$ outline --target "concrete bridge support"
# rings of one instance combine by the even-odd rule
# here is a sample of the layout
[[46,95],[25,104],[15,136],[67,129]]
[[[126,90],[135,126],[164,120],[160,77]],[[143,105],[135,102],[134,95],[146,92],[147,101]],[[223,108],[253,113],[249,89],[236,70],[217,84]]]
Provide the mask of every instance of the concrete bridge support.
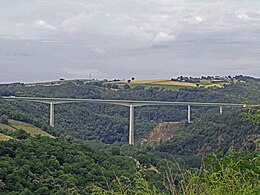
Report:
[[223,113],[223,106],[220,106],[220,115],[224,114]]
[[129,143],[130,145],[134,145],[134,105],[131,104],[129,107],[130,108],[130,112],[129,115],[130,113],[129,120]]
[[50,126],[54,127],[54,103],[52,102],[50,102]]
[[191,123],[191,105],[188,105],[188,123]]

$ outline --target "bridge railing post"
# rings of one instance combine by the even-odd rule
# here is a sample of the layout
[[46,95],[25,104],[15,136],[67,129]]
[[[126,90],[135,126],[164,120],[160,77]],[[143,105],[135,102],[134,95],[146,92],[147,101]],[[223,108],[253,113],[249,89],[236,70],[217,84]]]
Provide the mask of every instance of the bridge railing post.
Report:
[[129,120],[129,143],[130,145],[134,145],[134,105],[131,104],[129,107],[130,108],[130,112],[129,115],[130,113]]

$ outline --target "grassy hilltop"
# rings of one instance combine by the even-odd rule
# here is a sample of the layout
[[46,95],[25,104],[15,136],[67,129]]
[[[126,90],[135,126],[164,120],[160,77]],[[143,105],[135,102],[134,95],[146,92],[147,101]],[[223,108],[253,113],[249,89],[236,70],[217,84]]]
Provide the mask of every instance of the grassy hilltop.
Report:
[[22,131],[34,137],[37,136],[44,136],[52,138],[54,138],[55,137],[51,135],[45,131],[31,124],[15,120],[11,119],[9,119],[8,122],[9,123],[3,124],[0,123],[0,141],[5,141],[11,139],[12,139],[17,136],[17,132],[20,131]]
[[216,88],[222,88],[226,85],[229,85],[233,83],[238,82],[238,80],[226,77],[207,77],[195,78],[189,77],[191,78],[185,77],[176,77],[178,78],[166,79],[159,79],[141,80],[137,80],[134,78],[132,78],[128,80],[123,80],[108,82],[108,83],[117,85],[121,88],[125,86],[126,84],[133,88],[137,86],[140,86],[146,88],[157,87],[166,89],[171,90],[177,90],[183,87],[196,88],[207,88],[211,87]]

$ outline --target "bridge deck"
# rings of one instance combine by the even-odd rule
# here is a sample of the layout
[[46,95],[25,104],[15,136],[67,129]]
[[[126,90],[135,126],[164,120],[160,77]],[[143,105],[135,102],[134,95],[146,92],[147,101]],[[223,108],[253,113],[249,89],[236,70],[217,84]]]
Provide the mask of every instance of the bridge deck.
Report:
[[82,102],[91,103],[102,103],[117,104],[129,106],[130,105],[142,106],[151,105],[175,105],[186,106],[190,105],[197,106],[220,106],[241,107],[260,107],[260,105],[245,104],[227,103],[221,103],[193,102],[181,102],[161,101],[153,101],[125,100],[118,100],[98,99],[84,99],[64,98],[50,98],[30,97],[17,97],[12,96],[8,97],[1,97],[2,99],[9,100],[20,100],[31,101],[46,102],[51,103],[49,102],[66,103],[70,103],[74,102],[74,103],[78,102],[78,103]]

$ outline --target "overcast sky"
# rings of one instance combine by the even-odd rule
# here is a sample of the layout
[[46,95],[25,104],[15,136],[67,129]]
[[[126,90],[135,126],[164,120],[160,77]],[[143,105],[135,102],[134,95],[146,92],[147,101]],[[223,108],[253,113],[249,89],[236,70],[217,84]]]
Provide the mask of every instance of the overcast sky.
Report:
[[60,78],[70,79],[75,78],[96,78],[100,79],[127,78],[135,77],[136,79],[159,78],[169,78],[182,75],[189,76],[216,75],[231,75],[242,74],[260,77],[260,0],[221,0],[217,1],[211,0],[0,0],[0,82],[12,82],[19,81],[26,82],[56,80]]

